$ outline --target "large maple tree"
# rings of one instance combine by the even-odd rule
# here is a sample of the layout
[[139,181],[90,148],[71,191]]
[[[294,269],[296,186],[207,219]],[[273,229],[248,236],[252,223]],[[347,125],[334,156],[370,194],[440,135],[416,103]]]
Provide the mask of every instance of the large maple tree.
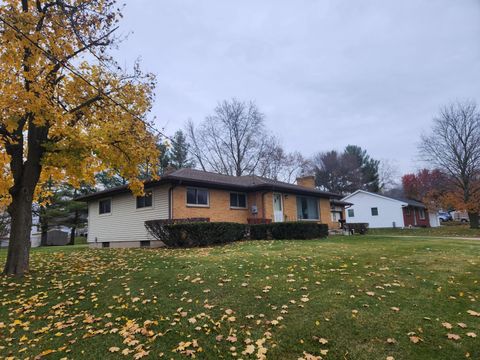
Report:
[[82,181],[93,182],[95,174],[106,169],[112,169],[128,180],[133,192],[142,193],[142,184],[139,178],[139,164],[154,163],[158,155],[153,135],[145,118],[151,106],[155,81],[153,76],[141,72],[136,65],[130,74],[121,70],[109,54],[109,50],[119,42],[114,33],[122,13],[114,0],[5,0],[0,6],[0,166],[3,173],[0,179],[0,202],[11,217],[9,248],[4,273],[21,275],[29,270],[30,231],[32,222],[32,204],[40,195],[44,181],[63,181],[77,186]]

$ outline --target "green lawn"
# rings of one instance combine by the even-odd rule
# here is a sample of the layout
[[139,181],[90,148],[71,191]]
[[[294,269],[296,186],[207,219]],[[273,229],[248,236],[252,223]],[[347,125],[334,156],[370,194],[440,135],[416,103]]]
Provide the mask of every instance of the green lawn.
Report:
[[[17,359],[140,359],[181,359],[195,357],[199,359],[256,359],[261,358],[274,359],[350,359],[441,359],[480,358],[480,241],[435,239],[409,239],[351,236],[309,241],[267,241],[243,242],[221,247],[183,250],[115,249],[90,249],[83,247],[39,249],[32,252],[32,274],[23,282],[9,278],[0,278],[0,358],[11,356]],[[3,262],[6,253],[2,250],[0,257]]]
[[428,236],[451,237],[480,237],[480,229],[471,229],[468,224],[457,224],[453,225],[443,225],[439,227],[431,228],[399,228],[369,229],[369,234],[374,235],[397,235],[420,236]]

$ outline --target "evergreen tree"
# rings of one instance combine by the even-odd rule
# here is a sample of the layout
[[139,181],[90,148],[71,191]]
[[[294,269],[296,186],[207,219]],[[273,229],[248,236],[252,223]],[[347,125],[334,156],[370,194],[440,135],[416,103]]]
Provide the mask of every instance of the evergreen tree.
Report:
[[126,185],[127,183],[126,178],[122,177],[114,172],[110,171],[103,171],[95,175],[95,178],[98,186],[99,185],[105,189],[109,189],[114,187]]
[[379,180],[379,169],[380,161],[371,158],[367,153],[367,151],[358,146],[354,145],[347,145],[344,151],[344,156],[348,157],[352,157],[356,162],[361,173],[362,182],[361,187],[365,190],[372,192],[378,192],[380,187]]
[[174,135],[171,147],[169,150],[169,156],[170,166],[175,169],[188,168],[192,168],[195,164],[194,160],[190,157],[189,153],[190,149],[190,144],[189,144],[185,135],[182,130],[178,130]]
[[380,187],[379,172],[379,161],[371,158],[361,147],[353,145],[348,145],[341,154],[335,150],[317,154],[311,161],[316,178],[316,184],[319,188],[341,194],[348,194],[360,189],[372,192],[378,192]]
[[167,169],[169,168],[171,160],[169,147],[169,143],[161,141],[157,141],[157,148],[159,152],[158,163],[158,175],[160,175],[164,174]]
[[56,226],[64,226],[70,228],[70,238],[69,245],[74,245],[76,230],[81,227],[85,226],[87,222],[87,203],[76,201],[75,198],[81,195],[84,195],[94,191],[94,189],[88,186],[81,186],[78,190],[66,184],[61,185],[50,189],[51,195],[47,204],[39,207],[39,222],[41,233],[41,245],[46,246],[47,235],[49,230]]

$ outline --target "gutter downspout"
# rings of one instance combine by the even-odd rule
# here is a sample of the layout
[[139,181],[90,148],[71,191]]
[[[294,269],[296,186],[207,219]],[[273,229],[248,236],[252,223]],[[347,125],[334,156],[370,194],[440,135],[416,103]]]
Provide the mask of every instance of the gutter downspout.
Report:
[[173,191],[177,185],[175,184],[171,186],[168,191],[168,197],[169,215],[169,220],[172,220],[174,215],[173,210]]
[[265,222],[266,216],[265,199],[265,195],[269,192],[267,190],[266,192],[262,192],[261,194],[262,210],[262,218]]

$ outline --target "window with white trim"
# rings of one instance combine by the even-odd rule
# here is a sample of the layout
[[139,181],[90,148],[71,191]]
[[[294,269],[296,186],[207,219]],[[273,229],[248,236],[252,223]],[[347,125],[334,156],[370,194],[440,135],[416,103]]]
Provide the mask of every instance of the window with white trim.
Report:
[[153,194],[151,190],[149,191],[145,191],[145,194],[142,196],[137,196],[136,201],[136,208],[138,209],[143,208],[152,207],[153,203]]
[[187,188],[187,192],[186,199],[187,205],[198,206],[208,206],[209,204],[209,191],[205,189],[197,188]]
[[99,201],[99,213],[100,215],[104,214],[108,214],[111,213],[111,199],[105,199]]
[[425,210],[423,208],[419,208],[419,219],[424,220],[425,218]]
[[247,207],[247,203],[246,194],[244,193],[232,193],[234,192],[230,193],[230,207],[233,208],[243,208],[243,209]]
[[318,199],[316,198],[309,197],[297,196],[297,218],[300,220],[319,220],[319,216]]

